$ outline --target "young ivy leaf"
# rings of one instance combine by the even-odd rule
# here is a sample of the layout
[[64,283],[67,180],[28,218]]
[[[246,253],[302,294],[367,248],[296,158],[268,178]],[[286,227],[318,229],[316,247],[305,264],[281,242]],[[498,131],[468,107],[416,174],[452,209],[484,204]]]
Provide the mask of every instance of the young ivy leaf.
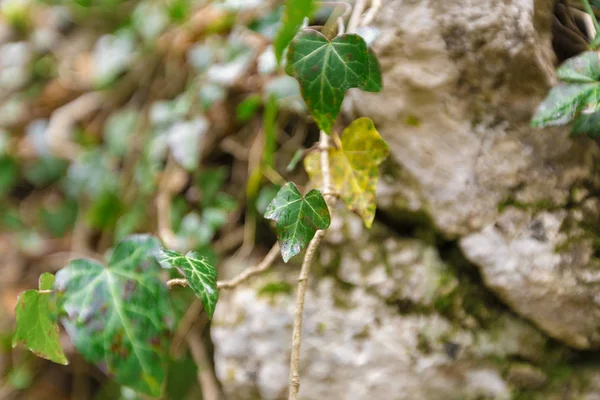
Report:
[[537,127],[564,125],[569,122],[590,103],[597,104],[600,99],[600,83],[575,83],[573,84],[560,84],[551,89],[548,95],[539,106],[532,120],[531,125]]
[[22,344],[38,356],[66,366],[68,362],[59,341],[58,312],[55,293],[44,292],[53,290],[55,276],[49,273],[43,273],[39,279],[39,289],[42,293],[36,290],[29,290],[21,293],[18,298],[16,308],[16,320],[17,324],[12,343],[13,347]]
[[294,183],[290,182],[283,186],[269,205],[265,213],[265,218],[277,221],[277,234],[284,263],[305,248],[318,230],[326,229],[330,223],[330,217],[327,205],[319,190],[314,189],[308,192],[304,198]]
[[[358,214],[363,220],[365,227],[370,228],[374,219],[376,207],[376,188],[379,176],[378,165],[383,162],[389,153],[388,146],[376,130],[373,122],[368,118],[359,118],[351,123],[343,132],[341,136],[341,147],[337,149],[330,149],[329,153],[330,171],[334,187],[341,194],[341,198],[348,208]],[[316,185],[322,185],[320,154],[312,152],[305,160],[305,168],[312,182]]]
[[168,344],[173,316],[166,287],[160,278],[161,268],[156,260],[160,247],[158,240],[148,235],[133,235],[118,243],[106,267],[94,261],[82,259],[75,260],[56,274],[56,287],[59,293],[59,302],[67,314],[61,320],[75,347],[89,361],[96,364],[119,383],[151,396],[160,397],[166,373]]
[[369,69],[368,78],[366,82],[359,88],[369,92],[380,92],[383,87],[381,73],[381,68],[378,60],[376,55],[370,47],[368,50],[368,57]]
[[320,129],[329,134],[339,113],[346,91],[351,88],[361,88],[366,85],[369,78],[369,59],[367,45],[361,37],[355,34],[345,34],[337,37],[330,41],[318,31],[307,29],[298,33],[291,43],[287,55],[286,72],[290,75],[296,77],[300,83],[302,95],[312,115]]
[[211,265],[207,259],[196,252],[190,251],[185,256],[175,251],[163,249],[159,257],[160,264],[167,268],[180,268],[182,269],[190,287],[201,300],[208,317],[211,319],[214,313],[219,294],[217,286],[217,273],[215,268]]
[[600,61],[598,53],[594,51],[588,51],[567,60],[557,69],[557,75],[559,79],[565,82],[580,83],[589,83],[598,81],[600,77]]
[[313,0],[286,0],[282,22],[273,41],[274,51],[278,64],[280,64],[283,53],[285,49],[296,34],[306,17],[310,17],[314,10]]

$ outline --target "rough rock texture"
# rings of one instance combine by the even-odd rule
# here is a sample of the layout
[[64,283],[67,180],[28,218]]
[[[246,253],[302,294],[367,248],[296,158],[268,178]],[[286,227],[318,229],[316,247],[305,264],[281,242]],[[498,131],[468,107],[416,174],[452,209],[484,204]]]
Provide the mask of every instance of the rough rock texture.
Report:
[[[357,216],[336,217],[322,249],[306,301],[301,358],[301,399],[387,399],[402,400],[467,399],[511,399],[519,393],[534,399],[562,399],[565,389],[571,398],[592,399],[589,382],[600,374],[600,368],[579,371],[576,362],[569,366],[562,361],[572,352],[551,343],[535,328],[506,309],[473,279],[468,265],[450,266],[458,249],[447,251],[447,263],[435,248],[418,239],[400,238],[377,224],[369,236]],[[269,274],[251,281],[250,285],[222,293],[211,329],[215,350],[216,373],[231,400],[272,399],[287,399],[288,364],[294,304],[292,285],[297,277],[297,269],[281,264]],[[237,266],[230,260],[224,275],[233,275]]]
[[[353,101],[358,114],[371,116],[390,147],[393,159],[382,182],[379,198],[380,206],[392,217],[411,211],[425,212],[444,236],[459,239],[466,256],[480,267],[486,284],[517,312],[531,320],[548,334],[576,348],[600,348],[600,303],[595,300],[597,289],[591,281],[598,267],[591,239],[581,237],[569,246],[555,249],[568,239],[560,226],[567,212],[556,211],[566,207],[580,207],[578,201],[570,196],[574,186],[588,185],[593,178],[597,147],[590,139],[569,139],[568,129],[536,130],[529,127],[530,116],[555,80],[549,24],[554,1],[390,1],[376,23],[383,31],[375,43],[382,65],[385,89],[381,94],[354,94]],[[516,212],[505,205],[514,205],[522,211]],[[544,209],[555,211],[539,214]]]
[[[385,90],[377,94],[354,93],[354,104],[360,114],[371,117],[390,146],[393,158],[402,170],[391,168],[392,179],[384,184],[380,196],[380,205],[391,212],[406,209],[407,204],[414,209],[425,209],[445,235],[456,236],[472,232],[494,221],[498,215],[498,204],[509,197],[530,204],[543,201],[566,204],[569,186],[589,174],[590,153],[594,151],[585,140],[577,142],[568,138],[568,130],[538,131],[528,127],[532,112],[546,94],[554,76],[553,62],[548,24],[551,20],[552,1],[536,1],[535,14],[532,1],[389,1],[375,24],[382,32],[374,44],[381,61]],[[409,198],[401,192],[408,190],[397,179],[403,173],[410,177],[407,183],[414,193]]]
[[[565,210],[545,211],[533,215],[526,211],[511,208],[502,214],[496,223],[462,239],[461,244],[466,256],[480,266],[486,285],[496,292],[514,309],[540,326],[550,335],[576,348],[598,347],[600,342],[600,263],[594,258],[591,237],[573,239],[575,232],[564,230],[565,222],[579,213]],[[594,203],[594,213],[599,209]]]
[[[373,231],[366,232],[355,217],[334,218],[307,296],[301,360],[301,399],[432,399],[600,399],[600,366],[593,354],[585,356],[569,348],[588,349],[600,348],[600,263],[597,250],[600,227],[597,172],[594,167],[599,152],[592,141],[568,138],[568,129],[534,130],[529,127],[530,116],[555,80],[550,35],[553,0],[445,0],[389,0],[374,24],[382,31],[374,45],[381,61],[385,88],[382,94],[352,93],[352,112],[372,118],[392,151],[377,196],[387,222],[402,232],[408,216],[432,223],[427,229],[403,238],[376,222]],[[287,264],[241,289],[222,295],[212,328],[217,373],[231,399],[284,399],[286,391],[296,269]],[[235,273],[230,261],[227,274]]]

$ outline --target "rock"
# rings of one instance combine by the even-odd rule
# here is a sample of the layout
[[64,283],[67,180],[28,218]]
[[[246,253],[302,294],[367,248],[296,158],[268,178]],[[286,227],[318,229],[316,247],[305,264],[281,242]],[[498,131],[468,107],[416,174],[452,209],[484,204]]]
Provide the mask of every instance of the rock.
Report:
[[[340,295],[344,300],[345,306],[335,305],[340,301],[331,294],[340,290],[332,279],[323,279],[307,294],[301,356],[301,382],[299,398],[306,399],[330,398],[343,399],[407,399],[422,400],[443,398],[449,393],[471,399],[482,397],[498,399],[510,399],[510,388],[502,377],[500,371],[485,359],[473,360],[466,356],[453,357],[442,343],[446,337],[470,347],[474,338],[466,331],[455,331],[449,321],[437,315],[399,315],[395,309],[363,289],[353,289]],[[258,296],[255,288],[244,288],[227,294],[220,300],[212,330],[215,352],[216,371],[229,399],[287,399],[288,364],[294,304],[290,295],[279,294],[270,299]],[[431,341],[430,348],[423,349],[423,341]]]
[[[551,336],[577,348],[598,348],[600,344],[600,307],[598,262],[591,260],[594,251],[591,240],[576,237],[574,232],[564,232],[564,226],[570,218],[568,210],[544,211],[534,215],[530,212],[510,207],[504,212],[496,223],[461,239],[460,244],[466,257],[479,266],[485,283],[515,310],[532,321]],[[570,239],[572,243],[568,247],[564,246]],[[565,252],[556,251],[563,247]]]
[[[488,302],[484,291],[460,277],[444,262],[435,248],[419,240],[397,238],[382,225],[374,225],[371,236],[366,233],[358,217],[336,210],[331,230],[323,244],[306,299],[303,328],[300,398],[431,400],[443,398],[475,399],[479,398],[510,399],[514,388],[504,377],[502,360],[517,358],[544,365],[547,346],[545,338],[530,325],[505,310]],[[215,364],[217,374],[229,399],[287,399],[288,364],[295,304],[292,290],[298,271],[285,264],[253,280],[247,285],[221,294],[211,329],[215,350]],[[227,278],[243,268],[238,261],[230,260],[221,275]],[[486,310],[484,314],[472,314],[470,303]]]
[[509,197],[530,204],[545,202],[559,206],[567,203],[569,189],[576,181],[589,176],[592,156],[598,152],[588,141],[568,139],[568,129],[536,130],[529,127],[531,115],[555,79],[550,33],[553,2],[524,0],[504,2],[491,1],[465,2],[460,0],[438,1],[411,1],[397,0],[388,2],[373,24],[382,31],[374,43],[383,71],[384,90],[380,93],[353,92],[352,101],[357,113],[371,117],[390,146],[392,160],[380,185],[379,205],[392,215],[410,211],[425,210],[445,236],[457,237],[482,228],[498,218],[498,205]]
[[[572,189],[594,180],[594,164],[598,157],[598,148],[587,139],[570,139],[568,128],[537,130],[529,126],[532,113],[556,80],[551,42],[552,1],[515,0],[506,2],[480,1],[467,4],[462,1],[398,1],[390,1],[374,23],[382,32],[374,43],[383,71],[384,91],[376,94],[355,93],[351,100],[358,113],[371,117],[390,146],[392,160],[385,167],[378,194],[378,205],[393,219],[401,221],[407,213],[425,213],[444,236],[458,239],[467,258],[480,268],[485,284],[514,310],[532,321],[549,335],[574,347],[583,349],[600,347],[600,296],[596,295],[597,267],[592,240],[576,233],[587,220],[597,218],[599,208],[593,209],[585,219],[576,218],[583,210],[559,211],[568,204],[578,204],[597,191],[598,183],[571,193]],[[568,239],[560,226],[568,215],[573,227],[568,246],[561,246]],[[511,203],[520,210],[505,210]]]
[[534,390],[539,389],[547,383],[548,379],[547,377],[540,369],[536,368],[529,364],[521,363],[516,363],[518,364],[511,365],[507,374],[507,380],[519,387],[525,389]]

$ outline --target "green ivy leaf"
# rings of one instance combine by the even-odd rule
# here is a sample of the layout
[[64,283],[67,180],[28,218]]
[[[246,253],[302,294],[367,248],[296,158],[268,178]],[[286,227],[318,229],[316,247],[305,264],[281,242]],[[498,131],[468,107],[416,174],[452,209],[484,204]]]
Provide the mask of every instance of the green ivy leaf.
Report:
[[337,37],[330,41],[323,35],[315,30],[308,29],[299,32],[291,43],[287,56],[286,72],[299,80],[303,97],[313,117],[321,130],[329,134],[339,113],[346,91],[351,88],[360,88],[365,86],[369,77],[369,61],[367,45],[361,37],[355,34],[345,34]]
[[278,64],[280,64],[283,53],[285,49],[292,40],[298,31],[306,17],[310,17],[314,10],[313,0],[286,0],[283,18],[280,26],[274,39],[273,45],[275,54]]
[[[376,188],[379,176],[378,165],[382,163],[389,154],[389,148],[376,129],[372,120],[368,118],[359,118],[352,122],[341,134],[341,147],[329,149],[330,169],[332,184],[339,193],[347,208],[355,212],[363,219],[364,225],[369,229],[372,225],[376,210]],[[305,168],[314,185],[322,185],[322,178],[320,156],[316,151],[305,157]]]
[[209,318],[213,316],[219,295],[217,285],[217,274],[216,270],[205,257],[194,251],[188,252],[185,256],[175,251],[163,249],[160,255],[159,260],[164,267],[182,268],[182,269],[190,287],[201,300],[205,310]]
[[[16,320],[17,324],[12,343],[12,347],[22,344],[38,356],[66,366],[68,362],[59,341],[58,314],[55,294],[46,292],[41,293],[36,290],[28,290],[19,295],[16,307]],[[49,273],[43,273],[39,279],[39,291],[52,291],[55,277]]]
[[77,350],[89,361],[96,364],[119,383],[151,396],[160,396],[166,371],[168,343],[173,316],[166,286],[160,279],[161,268],[155,258],[160,250],[160,244],[155,238],[148,235],[134,235],[118,243],[106,267],[94,261],[82,259],[75,260],[57,273],[56,284],[61,305],[67,315],[61,320]]
[[591,113],[583,113],[575,119],[572,130],[572,134],[575,136],[580,135],[587,135],[591,138],[595,138],[600,137],[600,111],[596,111]]
[[49,273],[45,272],[47,273],[42,273],[39,278],[39,281],[38,286],[40,291],[54,290],[55,277],[53,274]]
[[576,84],[561,84],[551,89],[550,93],[539,106],[532,120],[531,125],[537,127],[564,125],[570,121],[590,103],[597,103],[600,98],[599,83],[578,83]]
[[305,248],[318,230],[326,229],[330,223],[330,217],[327,205],[319,190],[313,189],[303,197],[294,183],[288,182],[277,194],[265,211],[265,218],[277,221],[277,234],[284,263]]
[[594,51],[589,51],[569,59],[564,62],[557,70],[557,75],[559,79],[566,82],[581,83],[597,82],[600,77],[600,62],[598,53]]
[[375,53],[370,47],[368,50],[368,57],[369,69],[368,78],[366,82],[359,88],[369,92],[380,92],[383,87],[381,72],[381,68],[379,62]]

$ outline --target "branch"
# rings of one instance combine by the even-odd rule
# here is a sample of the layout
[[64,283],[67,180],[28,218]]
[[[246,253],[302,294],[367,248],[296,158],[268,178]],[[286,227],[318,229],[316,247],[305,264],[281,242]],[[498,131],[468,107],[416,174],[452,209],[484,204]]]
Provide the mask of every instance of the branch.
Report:
[[347,30],[348,33],[355,33],[356,30],[359,24],[360,17],[361,17],[364,10],[366,0],[356,0],[353,9],[351,16],[348,23]]
[[[260,263],[243,271],[240,275],[230,280],[216,282],[219,289],[232,289],[249,279],[251,277],[267,270],[273,263],[279,254],[280,250],[279,244],[277,242]],[[167,281],[168,288],[170,289],[176,286],[181,286],[185,287],[189,284],[186,278],[175,278]]]
[[[296,307],[295,316],[293,327],[292,346],[292,350],[290,362],[289,393],[288,400],[296,400],[300,385],[299,366],[303,312],[308,278],[311,266],[317,250],[327,230],[319,230],[310,242],[305,255],[298,280]],[[320,135],[319,147],[321,159],[321,165],[323,180],[323,189],[324,197],[330,213],[334,206],[337,198],[332,194],[332,190],[328,151],[329,149],[329,136],[321,130]]]
[[167,281],[167,285],[169,289],[171,289],[176,286],[186,287],[188,286],[188,282],[187,279],[183,278],[175,278]]
[[89,92],[55,110],[50,119],[46,134],[49,141],[51,151],[57,156],[68,159],[74,159],[79,150],[78,146],[70,140],[70,134],[74,128],[76,123],[98,109],[103,105],[103,96],[97,92]]
[[158,192],[156,198],[156,202],[158,229],[158,235],[165,245],[169,248],[178,248],[179,244],[175,233],[171,227],[171,204],[173,195],[180,191],[187,181],[187,172],[179,167],[171,155],[169,155],[158,186]]
[[373,20],[379,11],[382,5],[382,0],[371,0],[371,6],[365,15],[360,24],[360,26],[366,26],[370,24]]
[[218,400],[222,398],[220,389],[213,371],[212,367],[205,345],[202,341],[200,330],[196,328],[190,331],[187,340],[192,357],[197,367],[197,378],[202,391],[202,400]]
[[278,243],[276,243],[262,261],[257,265],[247,269],[239,275],[231,280],[223,281],[218,281],[216,286],[220,289],[230,289],[234,288],[251,277],[260,273],[268,269],[276,259],[280,252],[280,248]]

